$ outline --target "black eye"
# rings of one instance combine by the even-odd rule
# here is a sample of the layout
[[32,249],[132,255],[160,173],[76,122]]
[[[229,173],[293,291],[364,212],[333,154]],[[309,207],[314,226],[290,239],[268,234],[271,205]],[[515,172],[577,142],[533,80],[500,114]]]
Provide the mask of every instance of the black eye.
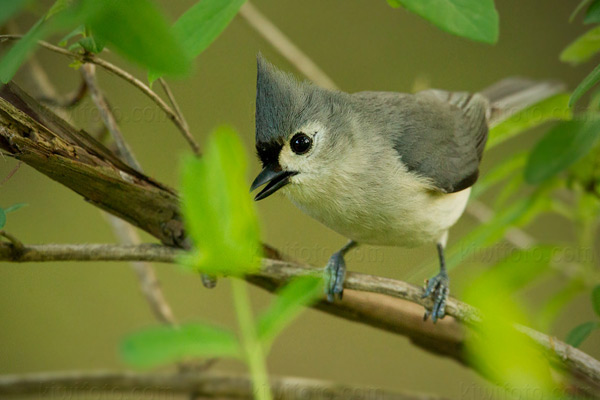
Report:
[[290,142],[290,146],[293,152],[300,155],[306,153],[311,148],[312,144],[312,139],[307,135],[303,133],[296,133],[292,138]]

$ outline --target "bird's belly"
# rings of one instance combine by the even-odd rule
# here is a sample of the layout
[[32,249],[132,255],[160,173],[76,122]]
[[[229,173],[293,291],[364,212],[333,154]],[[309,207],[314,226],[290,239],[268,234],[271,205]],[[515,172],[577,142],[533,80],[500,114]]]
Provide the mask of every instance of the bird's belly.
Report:
[[310,197],[294,195],[293,191],[288,192],[291,201],[304,212],[335,231],[359,243],[408,247],[414,247],[438,241],[443,235],[461,216],[468,200],[470,188],[460,192],[449,194],[434,193],[425,190],[390,193],[374,193],[366,198],[361,194],[354,196],[348,194],[326,198],[319,196],[319,202],[312,202]]

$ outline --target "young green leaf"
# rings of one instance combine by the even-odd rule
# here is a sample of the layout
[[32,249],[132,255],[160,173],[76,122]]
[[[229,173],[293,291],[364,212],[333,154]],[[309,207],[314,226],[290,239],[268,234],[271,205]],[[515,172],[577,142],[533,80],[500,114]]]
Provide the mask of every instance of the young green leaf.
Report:
[[[172,31],[175,37],[191,60],[203,52],[224,30],[235,16],[246,0],[201,0],[185,12],[176,22],[173,26]],[[161,74],[152,70],[149,74],[149,80],[152,82],[161,76]]]
[[0,229],[4,228],[4,227],[6,223],[6,213],[4,209],[0,208]]
[[566,343],[574,347],[579,347],[592,332],[600,327],[600,323],[595,321],[591,321],[579,325],[569,332],[565,340]]
[[402,6],[402,4],[398,1],[400,0],[387,0],[388,4],[393,8],[398,8]]
[[154,2],[150,0],[106,0],[102,1],[92,0],[84,0],[84,7],[87,16],[86,25],[90,27],[96,40],[109,43],[116,50],[129,59],[147,68],[159,71],[165,74],[180,75],[186,73],[189,68],[190,61],[179,42],[174,37],[163,15]]
[[600,25],[590,30],[578,38],[566,48],[562,52],[560,55],[560,61],[567,62],[577,65],[589,60],[593,56],[600,51]]
[[7,21],[23,9],[31,0],[2,0],[0,3],[0,27]]
[[564,170],[583,157],[589,152],[600,137],[600,118],[589,117],[585,119],[562,122],[551,130],[539,141],[530,154],[525,170],[525,177],[527,181],[532,184],[538,184],[554,176]]
[[7,213],[13,212],[27,205],[26,203],[18,203],[4,209],[4,212]]
[[600,23],[600,1],[596,0],[588,7],[584,20],[584,23],[587,24],[596,23]]
[[95,54],[100,53],[104,48],[106,43],[104,41],[100,40],[92,35],[83,38],[78,41],[79,45],[88,52]]
[[206,324],[194,323],[176,327],[161,326],[147,329],[129,336],[121,344],[121,355],[127,363],[139,367],[151,367],[184,360],[196,357],[211,357],[215,356],[240,358],[241,352],[237,338],[231,331]]
[[569,95],[565,93],[561,93],[556,95],[528,107],[511,116],[491,129],[489,133],[489,138],[486,147],[486,151],[526,130],[531,129],[544,123],[553,120],[568,120],[572,118],[572,112],[568,105],[569,99]]
[[400,4],[405,8],[429,21],[441,29],[453,34],[471,39],[472,40],[488,43],[496,43],[498,39],[499,27],[499,21],[497,12],[493,0],[393,0],[391,5]]
[[592,291],[592,304],[595,312],[599,317],[600,315],[600,285],[597,285]]
[[600,80],[600,64],[594,68],[590,74],[586,76],[583,80],[576,88],[571,95],[569,102],[569,106],[571,107],[590,89]]
[[[514,328],[515,323],[528,324],[529,317],[514,294],[515,291],[547,269],[546,262],[536,263],[536,252],[526,251],[516,253],[504,260],[497,266],[489,269],[473,281],[461,296],[466,301],[479,309],[482,314],[482,321],[477,327],[477,335],[472,335],[466,342],[467,355],[480,372],[502,387],[530,387],[543,397],[550,394],[549,389],[554,387],[548,364],[539,355],[539,349],[529,338]],[[535,262],[530,266],[529,261]]]
[[187,228],[199,252],[182,262],[190,265],[206,273],[240,275],[257,270],[260,266],[261,248],[259,238],[259,227],[254,203],[250,195],[245,178],[246,160],[243,147],[234,131],[227,127],[221,127],[210,138],[204,156],[200,159],[193,157],[187,158],[183,166],[182,179],[183,210]]
[[303,308],[309,305],[318,299],[323,296],[323,279],[320,277],[307,276],[295,279],[277,293],[278,296],[267,310],[263,313],[258,322],[258,334],[262,342],[268,344],[301,312]]

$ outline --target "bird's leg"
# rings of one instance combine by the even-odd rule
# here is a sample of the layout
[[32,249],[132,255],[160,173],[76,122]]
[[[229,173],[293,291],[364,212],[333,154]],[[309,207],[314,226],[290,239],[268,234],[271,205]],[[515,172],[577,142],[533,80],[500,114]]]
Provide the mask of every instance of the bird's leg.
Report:
[[445,315],[445,309],[446,303],[449,293],[449,278],[446,269],[444,254],[444,247],[442,243],[438,243],[437,246],[440,264],[440,272],[434,277],[429,280],[422,298],[433,297],[434,303],[432,310],[426,310],[424,317],[425,321],[430,315],[434,324],[438,319],[442,319]]
[[345,246],[331,256],[325,269],[325,293],[327,296],[328,301],[333,302],[336,296],[341,300],[343,293],[343,284],[345,279],[346,267],[344,259],[344,255],[351,249],[357,246],[357,242],[350,240]]

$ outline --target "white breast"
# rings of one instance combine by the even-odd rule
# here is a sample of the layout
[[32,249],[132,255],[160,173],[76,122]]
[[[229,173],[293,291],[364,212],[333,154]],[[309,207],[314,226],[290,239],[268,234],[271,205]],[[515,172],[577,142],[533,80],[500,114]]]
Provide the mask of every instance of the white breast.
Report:
[[[468,200],[470,189],[450,194],[433,191],[430,183],[408,171],[398,160],[398,154],[392,148],[389,154],[380,154],[375,167],[369,160],[373,157],[356,155],[352,161],[336,163],[335,170],[295,176],[283,190],[290,200],[304,212],[339,233],[360,243],[412,247],[438,241],[457,220],[462,215]],[[366,160],[362,165],[356,160]]]

